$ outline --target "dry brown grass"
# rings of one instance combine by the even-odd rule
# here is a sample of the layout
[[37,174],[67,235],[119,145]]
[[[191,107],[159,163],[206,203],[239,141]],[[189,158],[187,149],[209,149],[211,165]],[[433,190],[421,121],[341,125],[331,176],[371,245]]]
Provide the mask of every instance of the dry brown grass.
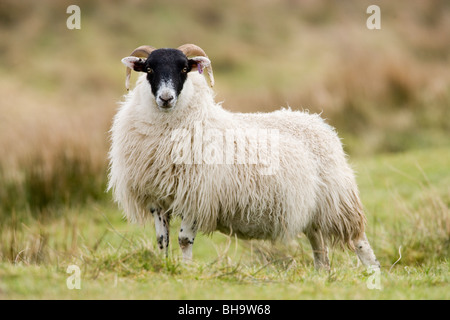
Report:
[[59,98],[53,99],[22,86],[7,83],[0,88],[0,93],[8,103],[0,104],[0,112],[5,116],[0,119],[0,149],[4,151],[0,160],[0,200],[2,211],[21,210],[41,211],[55,205],[64,205],[71,206],[85,203],[91,200],[97,200],[105,197],[106,157],[108,146],[108,129],[113,110],[100,105],[96,109],[83,107],[72,101],[69,106]]

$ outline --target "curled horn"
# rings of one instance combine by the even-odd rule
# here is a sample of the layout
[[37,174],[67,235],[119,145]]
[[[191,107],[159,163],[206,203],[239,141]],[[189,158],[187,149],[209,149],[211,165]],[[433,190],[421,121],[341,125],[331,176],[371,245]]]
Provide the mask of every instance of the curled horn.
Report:
[[[155,50],[155,48],[151,46],[145,45],[144,45],[135,49],[130,55],[131,56],[139,57],[148,58],[151,52]],[[128,66],[126,69],[126,81],[125,83],[127,91],[129,88],[129,82],[131,74],[131,70]]]
[[[177,48],[181,51],[187,56],[185,57],[199,56],[203,56],[209,59],[204,50],[197,46],[198,45],[190,44],[185,44]],[[211,65],[207,65],[206,68],[210,81],[211,87],[214,86],[214,79],[212,67]]]

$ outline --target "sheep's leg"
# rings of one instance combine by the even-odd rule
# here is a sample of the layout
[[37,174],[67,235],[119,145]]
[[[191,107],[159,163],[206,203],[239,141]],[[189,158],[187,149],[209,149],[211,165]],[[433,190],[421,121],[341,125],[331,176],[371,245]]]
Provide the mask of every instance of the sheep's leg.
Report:
[[178,239],[180,247],[182,251],[183,260],[186,261],[191,261],[192,259],[192,249],[195,238],[197,231],[196,224],[188,224],[185,219],[182,219],[181,226]]
[[168,213],[160,209],[151,209],[154,219],[158,247],[162,250],[166,250],[165,251],[166,258],[168,256],[169,236],[170,221],[170,217]]
[[370,267],[370,266],[380,268],[380,264],[376,258],[376,257],[369,243],[365,234],[364,232],[361,238],[354,240],[353,241],[353,242],[355,249],[357,255],[361,261],[365,266]]
[[313,251],[315,268],[318,270],[323,269],[327,270],[330,268],[329,263],[328,254],[328,250],[325,242],[319,229],[313,229],[306,232],[306,233],[311,245]]

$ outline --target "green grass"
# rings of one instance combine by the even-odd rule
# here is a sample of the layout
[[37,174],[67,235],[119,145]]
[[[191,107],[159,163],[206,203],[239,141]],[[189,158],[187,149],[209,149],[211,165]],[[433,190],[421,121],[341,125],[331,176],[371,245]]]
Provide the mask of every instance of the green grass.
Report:
[[[309,268],[297,271],[288,279],[265,279],[261,277],[252,277],[246,269],[233,271],[221,277],[211,275],[197,267],[180,267],[176,275],[167,269],[156,272],[146,271],[132,277],[119,275],[113,272],[102,273],[96,277],[82,273],[81,290],[67,290],[66,279],[69,275],[64,270],[48,267],[0,266],[0,275],[3,280],[1,298],[54,299],[282,299],[286,300],[291,299],[448,299],[448,264],[443,264],[434,267],[418,267],[404,268],[387,273],[385,270],[381,276],[381,290],[368,290],[366,283],[368,277],[361,270],[347,269],[334,270],[330,273],[319,273]],[[277,277],[274,272],[271,277]]]
[[[41,217],[22,211],[3,221],[0,231],[0,299],[449,299],[449,246],[450,224],[449,209],[450,195],[449,191],[450,151],[445,148],[392,155],[386,155],[368,159],[354,159],[353,164],[358,173],[358,180],[368,219],[367,234],[382,265],[380,280],[381,290],[366,287],[372,275],[360,264],[352,252],[335,249],[330,254],[331,272],[314,271],[311,250],[304,236],[300,236],[286,246],[256,241],[243,241],[218,233],[211,236],[198,235],[194,248],[194,263],[184,264],[180,258],[181,253],[176,242],[179,221],[175,221],[172,227],[169,258],[164,258],[156,247],[152,225],[140,226],[127,224],[122,218],[120,211],[110,203],[95,202],[79,208],[56,209],[50,214]],[[81,290],[68,290],[66,283],[68,276],[67,267],[73,264],[81,269]]]

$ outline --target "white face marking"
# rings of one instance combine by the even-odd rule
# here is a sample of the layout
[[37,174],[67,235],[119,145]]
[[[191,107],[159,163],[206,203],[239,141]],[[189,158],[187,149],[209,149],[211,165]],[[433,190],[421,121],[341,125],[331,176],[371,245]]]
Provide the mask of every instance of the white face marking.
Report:
[[164,80],[161,84],[161,85],[157,92],[155,99],[158,106],[160,110],[167,111],[171,109],[175,106],[177,101],[176,92],[172,81],[170,80]]

